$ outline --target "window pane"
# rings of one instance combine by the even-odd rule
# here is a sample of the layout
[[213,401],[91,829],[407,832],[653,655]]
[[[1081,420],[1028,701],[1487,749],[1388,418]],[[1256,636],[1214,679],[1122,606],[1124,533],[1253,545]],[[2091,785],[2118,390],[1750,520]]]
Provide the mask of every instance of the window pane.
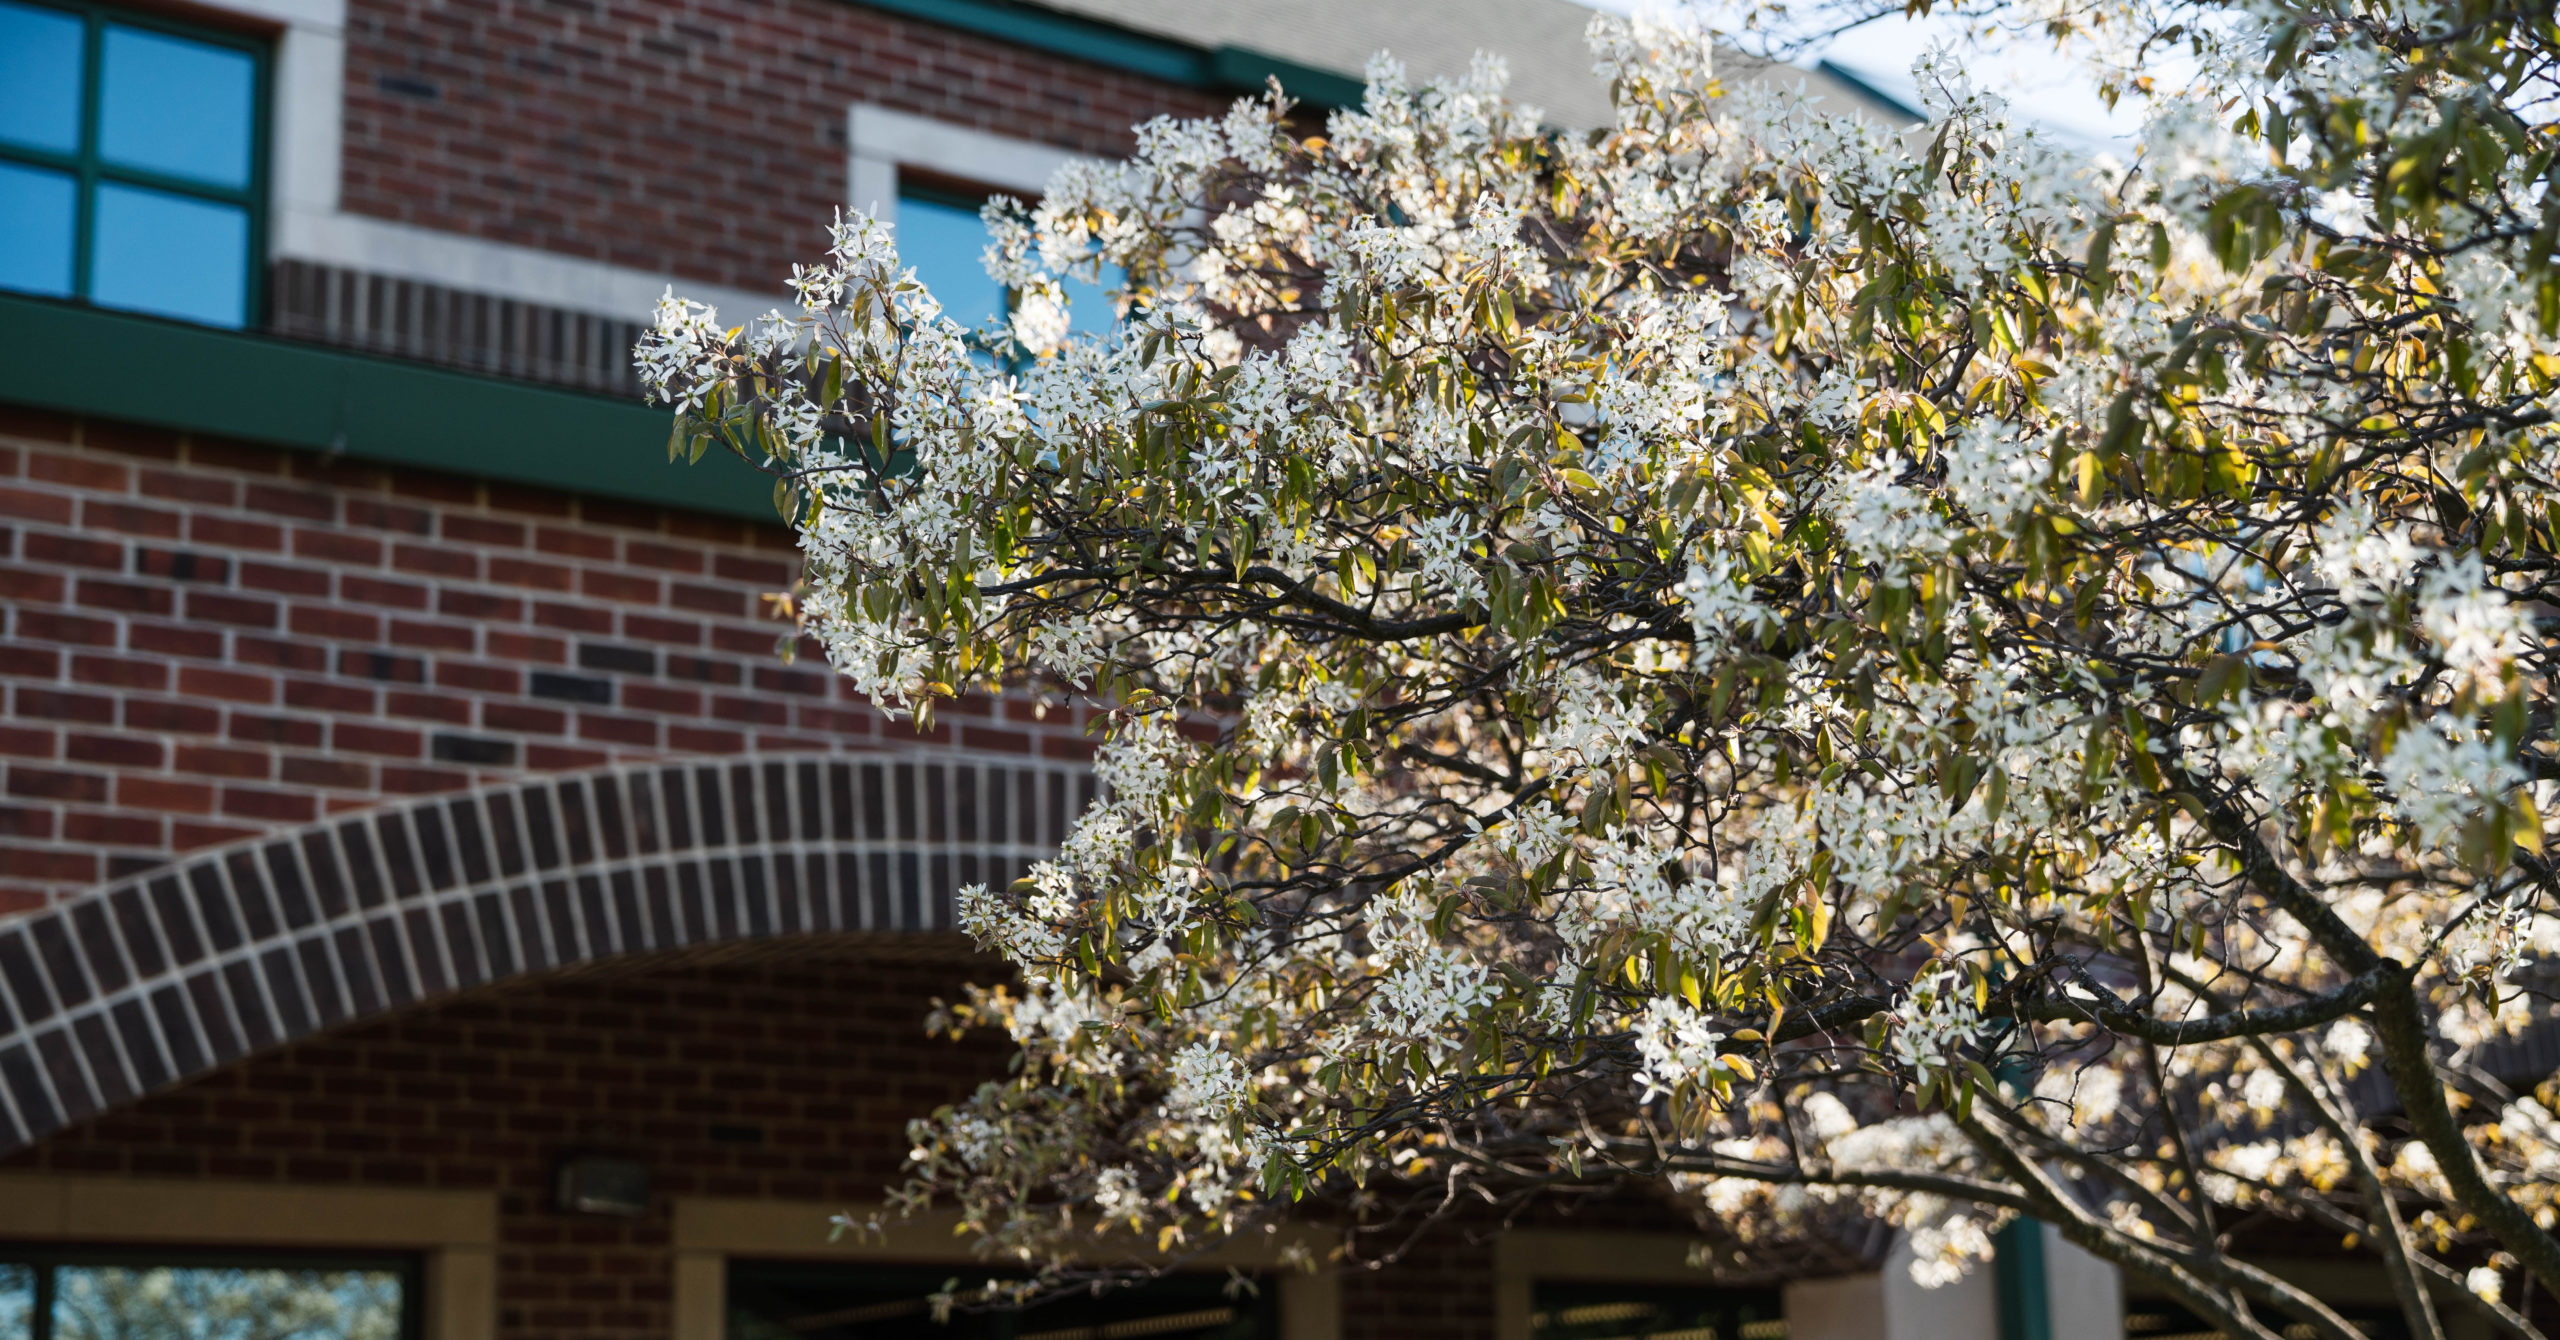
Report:
[[1111,301],[1111,292],[1125,285],[1125,275],[1117,266],[1105,268],[1104,283],[1099,285],[1072,277],[1060,281],[1069,303],[1070,329],[1078,335],[1107,335],[1120,319]]
[[75,185],[70,175],[0,162],[0,288],[53,296],[68,296],[72,290]]
[[82,22],[76,15],[0,0],[0,140],[68,155],[79,148],[79,111],[82,58]]
[[0,1340],[29,1340],[32,1335],[32,1315],[34,1303],[34,1269],[26,1265],[0,1262]]
[[98,151],[107,162],[221,186],[246,188],[250,176],[254,63],[245,52],[112,24],[105,30]]
[[1019,1310],[956,1310],[946,1323],[934,1321],[931,1297],[956,1276],[968,1286],[1006,1275],[980,1266],[853,1265],[733,1261],[729,1268],[727,1340],[1090,1340],[1094,1337],[1146,1337],[1150,1340],[1262,1340],[1277,1333],[1272,1289],[1266,1280],[1257,1291],[1230,1291],[1225,1275],[1173,1274],[1103,1294],[1061,1298]]
[[91,299],[99,304],[225,326],[241,326],[246,320],[248,215],[243,208],[104,182],[98,189],[92,259]]
[[213,1267],[57,1266],[52,1316],[54,1340],[400,1340],[403,1307],[401,1275],[391,1271]]
[[965,329],[975,330],[1007,311],[1006,290],[987,275],[981,257],[989,239],[975,207],[904,194],[899,199],[895,240],[903,263],[912,268],[944,308],[946,316]]

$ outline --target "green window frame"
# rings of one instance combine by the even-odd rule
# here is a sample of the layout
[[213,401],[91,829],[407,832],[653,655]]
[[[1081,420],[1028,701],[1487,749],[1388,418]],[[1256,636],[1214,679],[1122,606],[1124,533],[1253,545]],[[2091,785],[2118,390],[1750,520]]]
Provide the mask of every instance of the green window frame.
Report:
[[[216,327],[255,329],[262,320],[273,58],[270,41],[255,35],[82,0],[8,0],[16,6],[77,17],[81,24],[77,145],[68,153],[0,138],[0,163],[69,174],[75,182],[71,301],[166,316],[134,303],[99,302],[94,297],[100,188],[123,186],[239,209],[245,214],[245,241],[239,257],[242,300],[237,322],[173,317]],[[236,52],[250,60],[247,173],[241,185],[229,186],[113,161],[100,145],[106,44],[110,30],[122,30]]]
[[242,1320],[195,1313],[191,1329],[169,1334],[168,1340],[265,1340],[289,1336],[293,1340],[422,1340],[422,1272],[415,1256],[271,1251],[203,1250],[65,1245],[0,1244],[0,1340],[85,1340],[86,1332],[75,1324],[57,1328],[59,1289],[65,1271],[146,1273],[161,1270],[208,1274],[234,1271],[245,1277],[290,1272],[310,1275],[369,1276],[374,1284],[395,1282],[399,1294],[394,1316],[372,1315],[361,1331],[333,1328],[307,1317],[296,1327],[278,1326],[288,1318],[267,1316]]

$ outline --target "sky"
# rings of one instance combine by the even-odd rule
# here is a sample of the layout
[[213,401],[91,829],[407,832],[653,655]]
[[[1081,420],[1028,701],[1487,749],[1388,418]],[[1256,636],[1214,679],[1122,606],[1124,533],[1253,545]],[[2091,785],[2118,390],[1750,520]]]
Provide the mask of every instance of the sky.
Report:
[[[2129,104],[2111,112],[2098,96],[2093,84],[2041,42],[2025,40],[1992,47],[1976,43],[1964,65],[1977,84],[2005,96],[2017,112],[2093,150],[2121,150],[2129,147],[2141,121]],[[1898,16],[1866,24],[1807,54],[1805,64],[1827,57],[1884,93],[1917,107],[1919,101],[1909,68],[1914,57],[1934,43],[1958,32],[1943,16],[1915,20]],[[1590,6],[1629,14],[1646,7],[1645,0],[1580,0]]]

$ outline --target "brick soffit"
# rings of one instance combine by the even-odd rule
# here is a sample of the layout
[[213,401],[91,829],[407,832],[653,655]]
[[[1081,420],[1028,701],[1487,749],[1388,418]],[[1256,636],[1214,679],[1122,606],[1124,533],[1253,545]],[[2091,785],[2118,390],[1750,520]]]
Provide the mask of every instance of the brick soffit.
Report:
[[458,991],[638,955],[953,929],[952,892],[968,882],[1003,883],[1054,851],[1068,821],[1094,794],[1092,774],[1072,765],[939,750],[864,757],[768,755],[537,777],[351,815],[197,854],[0,925],[0,1155],[244,1057]]

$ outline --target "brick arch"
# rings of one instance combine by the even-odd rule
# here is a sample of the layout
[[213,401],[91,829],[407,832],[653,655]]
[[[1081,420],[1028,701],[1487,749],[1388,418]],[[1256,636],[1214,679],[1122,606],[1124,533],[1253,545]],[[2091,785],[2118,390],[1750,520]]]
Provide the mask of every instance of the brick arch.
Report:
[[1008,879],[1054,848],[1094,790],[1091,773],[1068,764],[921,751],[879,756],[757,756],[548,776],[371,810],[208,851],[92,890],[0,927],[0,1155],[25,1147],[66,1126],[272,1047],[420,1001],[493,982],[631,955],[828,932],[928,932],[952,929],[952,891],[965,883]]

